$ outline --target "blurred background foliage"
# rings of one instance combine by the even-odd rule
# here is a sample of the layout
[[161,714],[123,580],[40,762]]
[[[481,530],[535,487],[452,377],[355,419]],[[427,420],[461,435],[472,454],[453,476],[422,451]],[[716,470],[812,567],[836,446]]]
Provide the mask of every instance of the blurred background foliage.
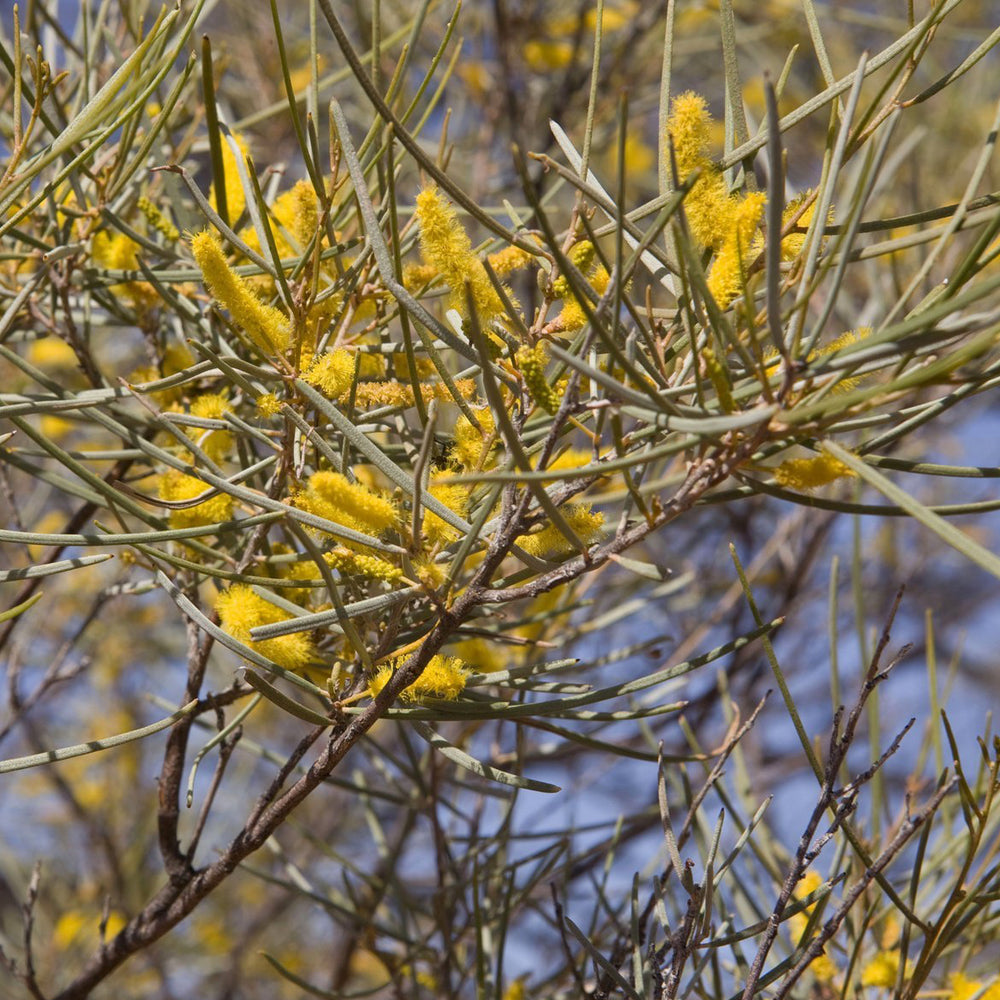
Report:
[[[787,974],[859,877],[865,884],[826,952],[833,969],[806,974],[810,996],[907,995],[909,987],[966,1000],[996,966],[995,761],[983,710],[996,696],[996,580],[912,519],[844,512],[887,501],[856,478],[784,501],[747,485],[773,468],[765,464],[575,584],[502,609],[448,647],[484,675],[540,660],[578,660],[537,680],[538,690],[572,694],[579,685],[619,685],[744,637],[758,624],[729,552],[735,546],[764,620],[785,619],[773,642],[791,694],[766,701],[751,731],[738,732],[776,681],[764,649],[754,642],[655,692],[657,708],[684,701],[682,713],[517,726],[499,719],[440,722],[448,740],[504,768],[562,786],[558,797],[502,789],[457,770],[396,718],[376,722],[334,773],[236,873],[165,937],[139,949],[94,997],[430,996],[733,995],[745,982],[771,907],[792,865],[817,786],[787,708],[793,702],[825,761],[832,706],[859,704],[858,737],[840,780],[866,770],[913,715],[918,730],[863,788],[854,821],[873,857],[918,814],[960,751],[971,773],[936,815],[934,833],[892,853],[897,900],[872,882],[840,834],[814,870],[849,877],[782,925],[771,963]],[[394,108],[418,96],[419,146],[489,215],[530,217],[526,188],[554,219],[569,219],[577,194],[536,156],[519,177],[511,147],[566,162],[549,123],[560,123],[612,196],[628,210],[657,198],[671,169],[661,136],[665,23],[672,18],[670,94],[698,91],[713,113],[712,153],[737,181],[740,118],[753,136],[765,122],[766,79],[781,80],[778,114],[788,115],[911,29],[928,4],[636,2],[591,3],[469,2],[462,9],[398,1],[336,5],[358,52],[381,51],[367,66],[384,93],[409,46]],[[315,121],[322,171],[328,173],[329,98],[337,97],[356,138],[369,134],[374,112],[313,4],[276,3],[283,43],[277,45],[270,7],[209,3],[137,114],[110,129],[89,159],[4,233],[0,264],[6,325],[0,379],[7,408],[53,385],[75,394],[160,381],[202,362],[184,342],[196,320],[184,304],[208,301],[184,239],[206,223],[178,174],[148,168],[180,163],[205,194],[214,179],[202,70],[210,54],[218,117],[247,144],[267,206],[307,176],[285,82]],[[1,778],[0,903],[5,995],[57,995],[163,886],[156,799],[166,733]],[[184,704],[186,666],[202,641],[154,579],[150,553],[116,545],[116,558],[47,577],[31,594],[17,574],[53,558],[51,544],[3,544],[4,609],[41,592],[36,605],[1,625],[6,678],[0,748],[7,759],[149,726]],[[982,157],[996,117],[997,55],[989,51],[941,89],[925,94],[998,32],[993,4],[962,0],[940,21],[905,88],[905,101],[863,217],[897,222],[853,234],[854,260],[830,304],[828,331],[860,330],[927,300],[972,252],[990,280],[995,194],[982,203],[983,221],[952,234],[929,263],[928,217],[907,217],[959,202],[979,164],[976,199],[999,190],[996,160]],[[146,496],[156,493],[155,469],[84,408],[27,408],[0,464],[3,520],[12,531],[44,535],[126,530],[130,512],[86,509],[94,484],[70,485],[46,442]],[[997,415],[991,389],[996,352],[950,374],[978,389],[917,434],[890,442],[879,455],[924,507],[995,500]],[[265,698],[240,738],[210,748],[191,785],[194,808],[182,811],[178,836],[212,860],[242,827],[253,802],[300,742],[305,724]],[[45,111],[63,133],[58,109],[97,93],[156,20],[156,8],[137,2],[65,9],[30,1],[19,8],[24,65],[41,50],[58,82]],[[826,106],[784,133],[788,200],[816,188],[837,131]],[[219,388],[208,378],[158,388],[155,406],[187,416],[179,431],[230,433],[235,421],[193,412],[193,397]],[[899,585],[907,588],[893,627],[892,653],[909,644],[886,687],[858,696]],[[13,17],[2,21],[4,161],[16,159]],[[239,656],[216,645],[200,693],[233,691]],[[703,893],[755,814],[752,848],[731,865],[714,914]],[[118,253],[123,232],[164,272],[164,297]],[[189,744],[197,752],[243,703],[235,697],[193,724]],[[743,113],[728,106],[723,24],[731,18]],[[402,226],[424,184],[412,162],[394,180]],[[959,523],[985,549],[996,549],[996,515],[986,508]],[[628,292],[641,309],[671,307],[661,287],[642,276]],[[13,305],[42,253],[53,261],[30,308]],[[180,587],[210,613],[217,588],[192,571]],[[531,272],[511,279],[526,316],[544,293]],[[673,837],[696,862],[701,897],[677,870]],[[905,401],[914,410],[948,396],[948,384],[925,384]],[[33,182],[4,202],[7,222],[43,191]],[[994,293],[973,303],[981,331],[996,328]],[[687,899],[698,899],[709,948],[685,924]],[[31,953],[40,988],[26,978],[25,899],[31,899]],[[912,462],[978,469],[961,475],[919,475]],[[587,500],[620,504],[614,483],[599,480]],[[871,168],[862,143],[845,157],[844,174]],[[380,301],[357,321],[377,332],[389,306]],[[861,87],[860,106],[876,105],[884,74]],[[343,239],[356,253],[365,233],[359,218]],[[936,713],[946,702],[954,722],[951,744]],[[767,170],[755,161],[749,184],[767,188]],[[491,234],[463,217],[477,247]],[[374,162],[381,195],[392,165]],[[721,810],[727,822],[720,846],[713,827]],[[603,49],[592,81],[596,27]],[[925,924],[899,917],[902,900]],[[818,287],[810,315],[828,307]],[[686,955],[673,982],[670,956]]]

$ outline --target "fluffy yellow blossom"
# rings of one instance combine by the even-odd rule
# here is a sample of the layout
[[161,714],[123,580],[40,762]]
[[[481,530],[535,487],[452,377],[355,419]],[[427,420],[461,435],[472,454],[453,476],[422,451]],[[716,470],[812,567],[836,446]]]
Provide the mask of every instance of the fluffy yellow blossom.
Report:
[[709,291],[723,310],[737,297],[744,286],[746,270],[752,260],[751,246],[763,213],[766,197],[762,192],[753,192],[740,199],[735,199],[723,240],[712,266],[707,282]]
[[[355,390],[355,404],[360,410],[381,406],[412,407],[415,401],[415,394],[413,386],[396,381],[360,382]],[[418,388],[425,402],[435,399],[451,402],[452,397],[446,384],[439,382],[423,382]],[[478,389],[474,379],[455,379],[454,384],[462,398],[475,398]]]
[[774,478],[780,486],[801,491],[807,491],[827,485],[840,478],[857,476],[855,472],[847,465],[829,454],[824,453],[814,457],[799,459],[791,459],[783,462],[773,470]]
[[504,314],[504,306],[492,284],[481,261],[473,251],[471,243],[454,210],[442,197],[436,188],[426,188],[417,195],[416,214],[420,227],[420,249],[425,262],[436,268],[452,292],[451,305],[464,317],[469,316],[465,288],[468,283],[479,320],[484,325]]
[[[855,330],[850,330],[841,334],[828,344],[821,347],[814,353],[813,357],[821,357],[833,354],[850,345],[858,342],[869,336],[872,331],[871,327],[860,327]],[[831,391],[835,393],[843,393],[848,392],[857,387],[862,381],[863,376],[841,377]]]
[[274,393],[265,393],[258,397],[256,401],[256,406],[261,415],[268,418],[273,416],[280,412],[281,406],[281,402]]
[[503,277],[530,264],[534,259],[533,255],[520,247],[512,245],[507,247],[488,256],[488,262],[498,277]]
[[[184,528],[200,526],[228,521],[232,518],[233,504],[232,497],[227,494],[220,493],[194,506],[169,510],[169,523],[171,528]],[[169,469],[158,477],[158,490],[160,498],[167,501],[181,501],[190,500],[208,491],[210,487],[197,478],[185,474],[177,470]]]
[[[802,937],[806,929],[810,915],[817,905],[814,901],[803,911],[792,915],[788,922],[793,941],[797,946],[803,944]],[[820,954],[808,967],[819,982],[831,982],[836,974],[836,966],[826,954]],[[797,899],[805,899],[823,884],[823,879],[817,872],[809,870],[796,887],[794,894]]]
[[[268,211],[274,223],[271,228],[279,258],[296,257],[308,244],[318,228],[318,209],[315,192],[310,182],[301,179],[293,187],[279,195],[269,207]],[[239,235],[255,252],[264,253],[255,226],[247,226]]]
[[545,471],[554,473],[552,482],[561,478],[558,473],[579,469],[592,463],[593,457],[591,452],[576,448],[568,448],[553,459],[546,465]]
[[[432,480],[428,488],[428,492],[450,510],[464,518],[469,500],[469,487],[458,484],[439,482]],[[441,517],[425,508],[423,513],[422,532],[424,538],[432,544],[440,543],[445,544],[458,537],[458,530],[446,523]]]
[[[558,528],[550,524],[538,531],[518,538],[515,543],[529,554],[541,558],[565,554],[571,551],[569,542]],[[590,505],[571,505],[562,509],[561,513],[567,524],[580,540],[586,544],[592,541],[600,532],[604,523],[603,513],[593,511]]]
[[[60,916],[53,930],[53,943],[61,952],[75,946],[91,947],[96,943],[101,920],[97,912],[74,908],[66,911]],[[128,919],[121,911],[113,910],[108,915],[104,931],[105,939],[109,940],[118,934],[126,925]]]
[[[781,260],[790,261],[799,256],[804,246],[807,230],[814,216],[817,202],[815,201],[807,208],[797,220],[796,227],[804,231],[792,233],[784,238],[781,243]],[[783,227],[796,214],[805,196],[804,195],[794,199],[786,205],[783,214],[782,221]]]
[[[546,328],[546,332],[567,335],[581,329],[587,321],[587,316],[578,298],[573,294],[566,276],[560,275],[553,283],[553,293],[564,300],[563,308],[556,318]],[[600,262],[594,262],[595,251],[591,243],[585,241],[574,246],[570,252],[570,258],[578,268],[586,273],[588,281],[597,297],[604,295],[610,281],[610,275]]]
[[426,588],[433,591],[438,589],[444,584],[447,573],[447,565],[427,560],[420,560],[414,563],[414,570],[418,581]]
[[[265,574],[281,580],[314,581],[320,577],[320,571],[313,560],[309,558],[296,558],[295,561],[265,562],[262,567]],[[284,588],[280,591],[282,596],[295,603],[304,604],[308,601],[312,588],[308,586]],[[287,545],[278,543],[273,545],[271,550],[273,556],[285,556],[295,554],[295,550]]]
[[728,193],[725,178],[709,157],[709,148],[712,120],[703,98],[692,92],[687,92],[672,100],[667,129],[673,145],[679,181],[683,181],[695,170],[701,170],[701,176],[685,197],[684,208],[689,227],[698,242],[713,249],[719,248],[732,228],[731,217],[735,201]]
[[403,284],[406,289],[412,291],[422,289],[440,275],[438,270],[433,264],[417,264],[411,263],[406,265],[403,270]]
[[[593,263],[596,251],[592,242],[587,240],[575,243],[569,250],[567,256],[576,269],[586,274]],[[565,275],[561,274],[552,281],[553,296],[557,298],[564,298],[572,295],[571,285]]]
[[[224,187],[228,219],[231,224],[236,222],[244,210],[246,201],[243,187],[240,180],[235,156],[229,143],[223,139],[222,144],[222,161],[225,178]],[[244,159],[248,153],[248,147],[243,137],[238,133],[231,134]],[[218,209],[216,193],[214,183],[209,195],[209,200],[213,208]]]
[[[121,232],[102,230],[93,237],[91,254],[92,262],[99,267],[111,270],[134,270],[138,268],[137,255],[141,248],[133,239]],[[110,286],[110,291],[137,306],[150,306],[157,301],[157,295],[150,283],[139,281],[127,281]]]
[[[232,446],[232,433],[226,430],[213,430],[207,431],[200,428],[188,427],[185,432],[214,460],[218,461],[228,453]],[[221,420],[232,409],[228,400],[223,393],[198,395],[192,402],[190,409],[192,415],[201,418]]]
[[191,239],[191,248],[209,291],[230,313],[235,323],[243,328],[260,349],[268,353],[278,353],[289,346],[290,331],[287,319],[281,311],[261,301],[247,282],[232,270],[215,235],[208,231],[201,231]]
[[523,47],[523,56],[526,64],[533,72],[540,73],[550,72],[563,69],[569,65],[572,60],[574,49],[572,42],[561,39],[536,39],[529,40]]
[[246,584],[236,584],[218,595],[215,605],[222,627],[229,635],[286,669],[303,670],[317,657],[315,648],[307,633],[296,633],[255,642],[250,639],[251,628],[288,620],[291,615],[267,601]]
[[[969,1000],[981,991],[986,984],[980,981],[967,978],[963,973],[955,973],[949,978],[950,990],[946,1000]],[[980,995],[979,1000],[1000,1000],[1000,979],[995,979]]]
[[872,986],[890,989],[895,987],[899,972],[900,956],[898,950],[881,950],[862,968],[861,981],[863,986]]
[[30,342],[27,348],[27,360],[38,367],[50,371],[54,370],[75,369],[79,363],[76,353],[66,341],[54,336],[46,336]]
[[983,986],[982,982],[971,980],[961,973],[955,973],[949,978],[950,990],[947,1000],[969,1000],[979,992]]
[[324,554],[325,561],[334,569],[346,576],[356,575],[368,578],[394,582],[402,577],[402,570],[382,558],[368,554],[355,552],[345,546],[338,546]]
[[366,533],[379,532],[395,526],[398,520],[398,512],[392,501],[359,483],[352,483],[342,474],[330,471],[320,471],[310,477],[306,489],[295,496],[295,503],[302,509],[335,522]]
[[[402,691],[401,697],[405,700],[412,701],[427,697],[433,697],[448,700],[456,700],[464,689],[468,672],[462,661],[456,657],[446,657],[440,654],[432,657],[417,680]],[[397,658],[381,668],[370,681],[370,693],[374,697],[384,688],[395,672],[405,662],[405,658]]]
[[525,977],[521,976],[514,980],[508,985],[502,996],[502,1000],[527,1000],[527,992],[525,982]]
[[463,414],[456,422],[454,429],[454,444],[452,456],[457,464],[463,469],[470,470],[481,468],[490,468],[496,463],[491,456],[498,443],[494,435],[495,423],[492,412],[487,407],[474,411],[481,429],[477,429]]
[[302,376],[303,380],[319,389],[328,399],[339,399],[349,392],[354,379],[355,365],[355,355],[341,348],[314,358]]

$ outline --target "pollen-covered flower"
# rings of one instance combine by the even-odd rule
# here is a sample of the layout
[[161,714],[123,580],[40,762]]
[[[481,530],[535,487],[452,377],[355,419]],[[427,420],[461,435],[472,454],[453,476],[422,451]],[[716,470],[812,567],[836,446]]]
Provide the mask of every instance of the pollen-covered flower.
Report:
[[[102,230],[94,235],[92,243],[91,259],[97,266],[111,270],[136,270],[138,266],[137,255],[141,248],[132,238],[121,232]],[[159,297],[149,282],[135,281],[127,281],[110,286],[110,291],[137,306],[152,306]]]
[[685,92],[673,100],[667,127],[673,146],[679,180],[684,181],[695,169],[702,172],[684,200],[684,211],[691,231],[699,243],[713,249],[721,247],[732,227],[731,216],[735,201],[729,194],[724,176],[709,157],[709,140],[712,122],[705,100],[694,92]]
[[215,235],[206,230],[195,235],[191,241],[192,252],[203,275],[206,286],[215,299],[228,309],[235,323],[243,328],[260,349],[267,353],[276,354],[287,348],[290,342],[290,329],[287,319],[281,311],[261,301],[247,282],[232,270]]
[[[225,178],[224,185],[226,205],[230,223],[235,223],[244,211],[246,200],[244,191],[238,172],[236,157],[229,143],[223,139],[222,146],[222,161]],[[232,133],[232,137],[240,151],[241,156],[245,158],[249,151],[246,141],[240,133]],[[213,208],[218,209],[216,190],[213,182],[209,197],[209,201]]]
[[761,192],[752,192],[740,199],[735,199],[728,223],[728,227],[707,279],[708,288],[720,307],[725,309],[744,287],[746,271],[752,257],[751,246],[763,213],[767,197]]
[[[416,681],[403,690],[401,697],[408,701],[418,700],[424,697],[432,697],[447,700],[456,700],[465,688],[468,671],[463,662],[457,657],[448,657],[438,654],[431,658]],[[400,657],[381,667],[370,681],[369,689],[373,698],[382,690],[394,674],[405,662],[406,657]]]
[[[279,259],[296,256],[308,245],[318,227],[318,209],[315,190],[308,180],[299,180],[288,190],[280,194],[268,208],[272,221],[271,229]],[[255,252],[264,253],[258,233],[254,226],[247,226],[239,235]]]
[[398,520],[398,510],[391,500],[359,483],[352,483],[342,474],[330,471],[320,471],[310,477],[306,489],[295,496],[295,504],[302,509],[321,517],[366,533],[383,531],[395,526]]
[[825,453],[813,457],[787,460],[773,470],[774,478],[778,484],[788,489],[807,491],[827,485],[841,478],[857,476],[854,470],[832,455]]
[[[200,428],[188,427],[186,431],[189,437],[196,441],[209,457],[216,461],[224,457],[232,447],[232,433],[227,430],[204,430]],[[192,415],[201,418],[221,420],[232,410],[228,400],[223,393],[207,393],[197,397],[192,401],[190,409]]]
[[861,980],[862,986],[871,986],[889,989],[895,987],[899,972],[900,955],[898,950],[881,950],[862,969]]
[[[571,551],[570,543],[556,526],[549,524],[540,530],[517,538],[516,544],[530,555],[542,558],[565,554]],[[564,506],[560,511],[567,525],[585,545],[599,535],[604,523],[603,513],[593,511],[589,504]]]
[[336,350],[316,356],[302,375],[303,380],[318,389],[329,399],[339,399],[349,392],[354,380],[355,358],[352,353],[342,349]]
[[258,595],[248,584],[236,584],[217,596],[215,605],[223,630],[236,639],[288,670],[302,670],[316,659],[316,651],[312,641],[306,633],[296,633],[258,641],[251,640],[250,633],[253,628],[288,620],[292,616]]
[[468,283],[479,320],[484,325],[505,313],[503,303],[492,284],[481,261],[473,251],[471,243],[454,210],[442,197],[437,188],[426,188],[417,195],[416,214],[420,227],[420,248],[425,261],[436,268],[452,292],[451,305],[464,317],[469,316],[465,288]]
[[258,397],[256,401],[257,408],[261,415],[265,417],[271,417],[277,414],[281,409],[281,402],[274,393],[265,393]]
[[[169,510],[169,523],[171,528],[184,528],[202,526],[227,521],[232,518],[233,504],[232,497],[224,493],[219,493],[194,506]],[[193,499],[209,491],[210,487],[200,480],[174,469],[169,469],[157,478],[159,497],[167,501],[184,501]]]
[[361,576],[369,579],[393,582],[402,578],[402,570],[382,558],[369,554],[356,552],[344,546],[338,546],[324,554],[324,558],[331,567],[346,576]]
[[[588,240],[576,242],[569,250],[567,256],[576,269],[585,275],[594,262],[596,251],[592,242]],[[561,274],[552,281],[552,293],[557,298],[564,298],[572,295],[572,288],[569,281],[565,275]]]
[[467,470],[492,467],[495,463],[491,456],[498,443],[494,435],[495,423],[492,411],[485,407],[474,412],[481,428],[476,428],[464,414],[456,421],[454,429],[454,444],[452,456],[460,467]]
[[530,264],[534,259],[532,254],[518,246],[512,245],[487,256],[488,261],[495,274],[499,277],[503,277]]
[[[428,487],[428,493],[450,510],[459,515],[464,517],[469,501],[469,487],[458,484],[439,482],[432,480]],[[423,509],[422,534],[432,544],[440,543],[445,544],[458,537],[458,531],[431,510]]]
[[[545,328],[545,333],[566,336],[582,329],[587,321],[587,315],[580,301],[572,291],[568,281],[564,275],[560,275],[553,283],[553,294],[563,299],[563,309]],[[597,297],[604,295],[610,282],[610,275],[602,263],[594,261],[595,250],[589,241],[576,244],[571,250],[569,256],[578,269],[583,270],[592,289]]]
[[[790,916],[788,923],[793,942],[797,946],[804,944],[802,937],[806,929],[810,915],[817,906],[814,901],[804,910]],[[809,964],[809,969],[819,982],[831,982],[836,974],[836,967],[827,954],[820,954]],[[823,885],[823,879],[817,872],[810,870],[804,876],[795,889],[794,894],[797,899],[804,899]]]

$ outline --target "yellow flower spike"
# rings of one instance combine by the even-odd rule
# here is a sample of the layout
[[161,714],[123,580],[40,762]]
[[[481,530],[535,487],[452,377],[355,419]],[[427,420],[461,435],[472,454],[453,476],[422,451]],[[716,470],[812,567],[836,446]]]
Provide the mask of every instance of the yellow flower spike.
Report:
[[898,950],[884,951],[878,952],[866,965],[862,970],[861,977],[862,986],[871,986],[889,989],[894,987],[898,978],[900,957]]
[[954,973],[949,977],[950,991],[946,1000],[970,1000],[974,996],[983,988],[984,984],[979,981],[970,979],[962,973]]
[[447,574],[447,565],[426,560],[419,560],[414,563],[414,570],[418,581],[428,590],[436,591],[444,584]]
[[311,183],[304,179],[296,182],[291,191],[291,198],[293,210],[291,225],[287,227],[297,243],[300,252],[308,245],[317,231],[319,224],[319,217],[316,193]]
[[464,318],[469,317],[465,288],[467,281],[471,290],[471,296],[480,322],[484,325],[504,314],[504,306],[492,284],[481,261],[473,251],[471,243],[454,210],[442,197],[436,188],[426,188],[419,193],[416,200],[416,215],[420,228],[420,249],[425,262],[436,268],[452,292],[451,304]]
[[[233,504],[232,497],[220,493],[192,507],[173,509],[169,511],[169,523],[171,528],[185,528],[205,525],[227,521],[232,518]],[[184,474],[178,470],[170,469],[159,476],[157,481],[160,498],[167,501],[180,501],[193,499],[211,488],[197,478]]]
[[[792,261],[801,253],[805,243],[806,232],[814,216],[817,202],[813,202],[797,219],[796,226],[804,231],[792,233],[784,238],[781,243],[781,260],[786,261]],[[783,227],[797,212],[805,196],[802,195],[788,203],[783,211],[782,222]]]
[[79,360],[73,348],[65,341],[54,336],[46,336],[29,342],[26,352],[27,360],[37,366],[49,371],[72,370],[77,369],[79,365]]
[[[803,943],[801,939],[808,924],[809,916],[815,908],[816,903],[812,903],[803,911],[792,915],[788,922],[793,943],[797,946]],[[821,954],[810,964],[809,969],[819,982],[832,982],[838,969],[826,954]],[[802,899],[808,896],[821,886],[824,880],[817,872],[810,870],[804,876],[795,889],[794,894],[797,899]]]
[[734,201],[735,207],[732,213],[731,226],[718,252],[707,280],[708,288],[721,309],[726,308],[744,287],[746,270],[751,261],[753,239],[761,220],[766,199],[764,192],[752,192],[744,198]]
[[[190,427],[186,429],[187,435],[198,443],[210,458],[217,461],[224,457],[232,448],[232,433],[225,430],[215,430],[207,432],[199,428]],[[192,401],[190,409],[193,416],[209,419],[224,419],[225,414],[231,411],[231,406],[223,393],[216,394],[203,394]]]
[[236,639],[288,670],[299,671],[309,666],[316,658],[316,651],[312,641],[306,633],[296,633],[256,642],[250,639],[251,628],[288,620],[292,616],[261,597],[247,584],[236,584],[217,596],[215,605],[223,630]]
[[559,473],[579,469],[592,463],[594,457],[590,451],[571,447],[562,452],[554,459],[549,462],[544,471],[553,473],[552,482],[560,478]]
[[[428,493],[449,509],[460,516],[464,517],[468,506],[470,491],[468,486],[432,481],[428,487]],[[425,509],[423,513],[422,528],[423,537],[432,545],[439,543],[445,544],[457,538],[459,533],[455,528],[448,524],[438,515]]]
[[[439,654],[431,657],[418,679],[400,693],[403,700],[414,701],[426,697],[432,697],[448,700],[456,700],[465,688],[468,671],[463,661],[456,657],[447,657]],[[399,657],[380,668],[370,681],[369,689],[373,697],[377,696],[395,673],[405,662],[406,657]]]
[[352,353],[342,349],[338,349],[316,357],[302,375],[303,380],[318,389],[329,399],[339,399],[349,392],[354,380],[355,358]]
[[515,271],[522,269],[532,263],[534,256],[521,248],[513,245],[489,255],[487,259],[492,269],[498,277],[503,277]]
[[256,405],[258,410],[262,416],[268,418],[277,414],[281,409],[281,402],[275,394],[271,393],[265,393],[258,397],[256,401]]
[[431,264],[415,264],[411,263],[404,266],[403,271],[403,283],[405,288],[410,291],[419,290],[434,280],[439,274],[438,268]]
[[[588,240],[575,243],[570,249],[567,256],[573,265],[585,275],[592,264],[596,253],[594,245]],[[572,295],[571,285],[565,275],[561,274],[552,281],[553,295],[557,298],[565,298]]]
[[492,411],[488,407],[474,411],[482,429],[478,429],[463,415],[457,419],[454,429],[454,444],[452,456],[460,467],[467,470],[485,469],[493,467],[495,463],[492,453],[499,444],[494,435],[495,423]]
[[533,72],[542,73],[563,69],[572,61],[574,50],[572,42],[564,40],[550,40],[532,39],[525,44],[522,51],[525,62]]
[[[92,243],[91,258],[97,266],[113,270],[134,270],[138,268],[137,255],[141,248],[133,239],[121,232],[102,230],[94,235]],[[129,281],[113,285],[109,290],[138,306],[151,306],[159,299],[152,286],[146,282],[136,281]]]
[[546,379],[545,372],[548,361],[548,352],[544,342],[539,341],[534,347],[522,346],[515,355],[515,360],[529,394],[534,403],[550,414],[556,413],[561,401],[559,395]]
[[338,546],[324,554],[325,561],[334,569],[344,575],[356,575],[375,580],[394,582],[402,578],[402,570],[383,559],[372,555],[355,552],[344,546]]
[[296,504],[302,509],[349,527],[355,527],[364,532],[379,532],[395,526],[398,521],[398,511],[392,501],[360,484],[351,482],[342,474],[329,471],[322,471],[310,476],[306,491],[295,496]]
[[[222,144],[222,156],[225,179],[224,183],[227,208],[230,224],[235,223],[243,213],[246,203],[245,194],[240,179],[236,159],[229,143],[223,139]],[[247,144],[240,133],[231,133],[244,159],[249,152]],[[209,195],[209,200],[213,209],[218,209],[214,184]]]
[[281,311],[261,301],[247,282],[233,271],[226,259],[221,244],[214,234],[206,230],[198,233],[191,239],[191,249],[203,276],[205,284],[212,296],[228,309],[235,323],[242,327],[260,349],[266,353],[277,354],[286,349],[290,342],[290,329],[287,319]]
[[667,127],[673,146],[679,181],[683,182],[694,170],[701,170],[701,175],[684,200],[684,210],[691,232],[702,245],[715,249],[719,248],[732,228],[731,219],[736,200],[729,195],[724,177],[709,157],[709,150],[712,121],[705,100],[694,92],[685,92],[672,101]]
[[[553,525],[548,525],[541,530],[518,538],[515,543],[529,554],[541,558],[569,553],[570,549],[568,539]],[[561,511],[567,524],[582,542],[589,543],[600,533],[604,523],[603,513],[593,511],[590,505],[571,505]]]
[[776,483],[785,488],[805,492],[827,485],[841,478],[857,476],[855,472],[848,466],[831,455],[825,453],[815,457],[787,460],[772,470]]

